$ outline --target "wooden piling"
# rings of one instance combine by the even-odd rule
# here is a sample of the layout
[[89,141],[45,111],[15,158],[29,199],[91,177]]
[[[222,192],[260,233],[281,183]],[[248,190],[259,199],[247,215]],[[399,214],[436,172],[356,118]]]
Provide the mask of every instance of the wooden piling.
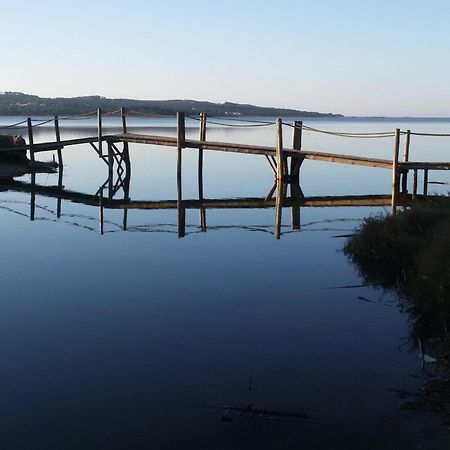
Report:
[[120,112],[121,115],[122,131],[123,134],[127,134],[126,114],[126,111],[124,107],[121,107]]
[[423,190],[423,195],[426,196],[428,195],[428,169],[425,169],[424,172]]
[[177,219],[178,237],[185,237],[185,211],[182,204],[182,150],[185,146],[185,116],[183,112],[177,112],[177,215]]
[[277,180],[282,180],[285,175],[286,170],[285,167],[285,159],[283,149],[282,123],[282,119],[276,119],[276,154],[277,174],[276,176]]
[[[302,144],[302,131],[303,121],[295,121],[293,124],[293,142],[292,146],[294,150],[301,150]],[[299,174],[301,165],[304,159],[297,157],[291,157],[290,176],[291,180],[299,180]]]
[[103,154],[102,151],[102,143],[103,139],[102,134],[102,113],[101,108],[98,108],[97,110],[97,114],[98,134],[98,149],[100,158]]
[[[54,116],[55,137],[57,143],[60,143],[61,139],[60,134],[59,121],[58,116]],[[58,165],[59,170],[62,171],[63,165],[62,151],[62,147],[58,147],[57,149]]]
[[[198,180],[199,200],[203,200],[204,196],[203,185],[203,149],[200,145],[198,156]],[[206,113],[200,113],[199,136],[199,141],[202,142],[206,141]],[[205,208],[200,208],[200,231],[206,232],[206,212]]]
[[[131,164],[129,152],[129,146],[128,142],[123,141],[123,161],[124,159],[127,175],[127,176],[131,177]],[[127,132],[126,111],[124,107],[121,107],[120,115],[121,113],[122,132],[123,134],[127,134]]]
[[399,166],[398,166],[400,143],[400,129],[396,129],[394,135],[394,149],[392,165],[392,207],[392,213],[395,214],[396,212],[396,207],[398,198],[399,178],[399,170],[398,172]]
[[29,143],[30,149],[29,147],[30,155],[30,159],[33,163],[35,160],[34,148],[33,129],[32,124],[32,120],[29,116],[27,119],[27,123],[28,135]]
[[[57,147],[58,167],[58,188],[62,189],[63,185],[63,164],[62,151],[62,147]],[[61,141],[58,116],[54,116],[55,137],[57,144]],[[61,218],[61,211],[62,201],[61,197],[58,197],[57,202],[57,218]]]
[[412,193],[413,199],[415,199],[417,194],[418,178],[418,169],[414,169],[413,172],[413,195]]
[[[404,147],[403,160],[404,162],[408,162],[409,160],[410,142],[411,132],[412,131],[408,130],[406,131]],[[407,183],[408,171],[409,170],[405,169],[402,174],[402,192],[407,193]]]

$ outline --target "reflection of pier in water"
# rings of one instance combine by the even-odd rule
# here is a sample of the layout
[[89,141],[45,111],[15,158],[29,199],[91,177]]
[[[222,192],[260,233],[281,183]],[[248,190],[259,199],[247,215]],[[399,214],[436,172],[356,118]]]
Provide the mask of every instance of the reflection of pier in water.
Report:
[[[31,173],[31,183],[5,182],[3,188],[31,192],[31,221],[35,216],[36,194],[57,198],[57,217],[61,217],[61,203],[63,199],[99,207],[100,228],[103,233],[105,209],[124,209],[123,230],[127,229],[128,209],[177,209],[177,235],[183,237],[186,232],[186,209],[199,209],[200,231],[206,231],[206,209],[275,208],[274,233],[276,239],[280,237],[283,208],[291,208],[291,223],[294,230],[300,229],[300,207],[367,206],[390,206],[393,214],[396,208],[417,197],[419,169],[424,171],[423,195],[427,195],[429,170],[450,170],[450,162],[431,162],[409,161],[411,136],[450,136],[446,134],[404,132],[397,128],[394,132],[364,133],[349,133],[320,130],[305,126],[300,120],[288,125],[280,119],[272,122],[225,118],[249,123],[234,126],[276,126],[276,146],[272,147],[212,141],[206,139],[207,114],[200,114],[199,118],[189,117],[199,122],[199,140],[186,139],[185,113],[177,113],[176,137],[129,133],[126,120],[127,115],[147,116],[139,112],[127,113],[122,109],[104,114],[100,111],[79,116],[49,119],[34,124],[31,118],[2,128],[10,128],[27,122],[28,144],[9,148],[2,148],[0,152],[29,151],[31,162],[35,163],[35,153],[53,151],[57,152],[59,170],[57,187],[36,186],[36,173]],[[275,176],[275,181],[266,198],[216,199],[205,199],[203,184],[203,154],[205,150],[265,156]],[[305,160],[312,160],[388,169],[392,170],[392,190],[390,195],[323,197],[305,198],[300,187],[300,168]],[[131,162],[129,152],[129,143],[177,147],[177,200],[155,201],[131,201],[130,194]],[[62,149],[81,144],[89,144],[108,167],[107,179],[94,195],[65,190],[63,186],[63,168]],[[336,136],[358,138],[394,138],[394,154],[392,160],[305,150],[302,146],[303,129]],[[198,199],[184,199],[182,193],[182,153],[185,148],[198,149]],[[74,120],[79,119],[97,119],[97,136],[63,140],[60,135],[59,120]],[[33,136],[34,127],[54,123],[55,141],[36,143]],[[109,135],[103,133],[102,117],[118,115],[121,122],[121,133]],[[283,126],[292,128],[292,148],[285,148],[283,144]],[[408,195],[408,184],[407,179],[409,170],[413,172],[412,195]],[[401,137],[404,142],[403,162],[399,160]],[[123,190],[123,199],[115,198]],[[104,143],[107,148],[104,153]]]
[[[102,235],[104,230],[104,224],[109,222],[105,219],[105,210],[123,210],[123,216],[121,230],[128,231],[128,210],[177,210],[177,235],[183,238],[186,234],[186,225],[185,216],[187,210],[199,210],[199,220],[198,231],[207,232],[206,210],[231,209],[274,209],[273,235],[278,239],[281,235],[283,210],[290,209],[291,230],[301,230],[301,208],[348,207],[392,207],[392,198],[390,194],[378,195],[317,196],[305,198],[298,183],[290,183],[290,196],[287,195],[288,185],[283,183],[282,188],[278,191],[279,183],[274,184],[266,197],[234,198],[210,199],[206,198],[178,200],[160,200],[156,201],[140,200],[131,200],[129,196],[130,176],[124,177],[120,183],[113,183],[116,195],[121,189],[123,193],[122,198],[111,198],[103,196],[103,191],[107,185],[111,185],[110,180],[106,181],[95,194],[82,193],[64,189],[62,185],[62,179],[60,175],[59,186],[44,186],[36,184],[33,176],[30,183],[15,181],[4,182],[0,186],[0,190],[31,193],[30,206],[30,219],[35,220],[36,202],[36,195],[57,199],[56,218],[62,218],[62,200],[94,207],[99,210],[99,228]],[[403,194],[399,197],[398,206],[406,205],[413,200],[413,195]],[[245,225],[241,228],[254,229],[258,227],[253,225]],[[203,185],[198,195],[203,198]],[[215,225],[214,229],[221,228]],[[269,228],[263,226],[259,228]]]

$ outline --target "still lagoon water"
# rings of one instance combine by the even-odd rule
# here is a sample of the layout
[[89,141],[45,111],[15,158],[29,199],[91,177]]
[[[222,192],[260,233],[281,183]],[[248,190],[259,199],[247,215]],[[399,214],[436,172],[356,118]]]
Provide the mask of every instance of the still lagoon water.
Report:
[[[400,311],[393,295],[362,284],[358,274],[341,250],[346,238],[367,215],[388,213],[389,207],[301,207],[301,229],[291,229],[290,208],[283,208],[281,240],[274,240],[274,209],[207,209],[207,233],[199,232],[199,210],[187,210],[185,238],[177,238],[177,210],[128,210],[126,231],[122,230],[124,211],[105,209],[104,235],[99,234],[98,207],[64,200],[57,218],[57,198],[36,194],[34,220],[30,220],[31,194],[2,182],[0,201],[2,263],[0,307],[0,398],[0,448],[5,449],[362,449],[450,449],[450,435],[434,416],[401,409],[399,392],[420,390],[423,379],[420,357],[411,342],[408,316]],[[205,151],[204,197],[210,199],[251,197],[264,199],[273,184],[273,174],[264,157]],[[305,196],[390,194],[391,171],[308,161],[301,168],[301,187]],[[176,200],[176,152],[170,148],[130,144],[132,171],[130,194],[132,200]],[[107,178],[107,168],[88,144],[64,149],[64,189],[94,195]],[[449,132],[450,122],[429,120],[303,119],[311,127],[343,131],[391,131],[397,127],[416,131]],[[394,139],[352,139],[304,132],[304,149],[391,158]],[[275,144],[274,128],[227,128],[209,125],[207,139],[267,145]],[[450,160],[450,139],[413,137],[410,160]],[[197,150],[183,151],[183,197],[197,200]],[[133,120],[129,120],[130,131],[175,136],[174,119]],[[308,414],[310,420],[229,412],[223,406]],[[87,120],[62,125],[62,139],[97,133]],[[58,174],[38,174],[35,183],[44,186],[58,185]],[[36,127],[35,142],[53,139],[52,127]],[[432,173],[429,181],[449,182],[448,173]],[[187,137],[197,137],[197,123],[188,120]],[[432,184],[428,192],[445,193],[449,186]],[[115,118],[104,121],[113,133],[119,125]],[[0,125],[15,122],[17,118],[0,117]],[[38,160],[52,159],[50,154],[39,154]],[[26,187],[31,176],[19,178]]]

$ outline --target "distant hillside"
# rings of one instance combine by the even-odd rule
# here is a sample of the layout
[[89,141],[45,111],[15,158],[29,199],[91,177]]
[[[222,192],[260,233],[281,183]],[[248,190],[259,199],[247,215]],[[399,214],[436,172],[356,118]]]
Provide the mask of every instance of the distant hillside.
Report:
[[129,110],[160,115],[172,115],[179,111],[191,114],[196,114],[200,112],[205,112],[210,115],[223,116],[294,116],[317,117],[338,117],[342,115],[296,110],[254,106],[249,104],[225,103],[213,103],[204,101],[184,100],[144,100],[122,99],[110,99],[98,96],[90,96],[67,98],[44,98],[17,92],[5,92],[0,94],[0,115],[65,115],[78,114],[93,111],[100,107],[105,112],[114,111],[123,106]]

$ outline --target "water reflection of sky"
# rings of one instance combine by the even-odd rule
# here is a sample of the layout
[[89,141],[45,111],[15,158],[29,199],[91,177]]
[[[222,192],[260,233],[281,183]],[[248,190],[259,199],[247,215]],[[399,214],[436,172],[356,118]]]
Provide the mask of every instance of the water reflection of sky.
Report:
[[[105,210],[105,234],[101,237],[97,230],[98,208],[63,201],[61,219],[55,219],[56,199],[36,195],[36,221],[28,220],[30,194],[6,191],[0,193],[1,244],[3,259],[0,327],[3,337],[0,346],[2,369],[0,376],[2,448],[219,448],[298,448],[299,441],[304,448],[411,448],[419,443],[425,448],[446,448],[447,438],[433,419],[398,409],[398,399],[390,388],[419,389],[420,361],[414,353],[408,353],[408,319],[397,310],[390,295],[367,287],[340,290],[335,287],[362,283],[340,250],[345,239],[333,236],[349,233],[365,215],[382,212],[384,208],[301,208],[302,231],[291,232],[289,208],[283,215],[284,234],[279,242],[272,238],[274,209],[207,210],[208,233],[198,233],[198,210],[187,211],[188,236],[176,239],[176,210],[129,211],[129,232],[118,231],[123,211]],[[274,179],[264,157],[205,152],[205,198],[265,197]],[[390,171],[305,161],[300,179],[305,195],[374,194],[390,192]],[[176,199],[175,152],[171,149],[132,145],[132,199]],[[89,146],[64,150],[64,184],[66,188],[94,194],[107,177],[107,168]],[[328,424],[313,426],[289,422],[247,418],[232,424],[219,422],[221,413],[213,407],[234,402],[252,403],[261,408],[304,412]],[[265,144],[274,142],[271,130],[231,131],[213,128],[207,138]],[[197,198],[196,151],[186,151],[183,162],[183,190],[185,198]],[[371,141],[333,140],[333,151],[374,151],[379,148]],[[330,151],[328,137],[305,135],[304,147]],[[390,124],[328,122],[330,127],[367,130]],[[57,175],[37,175],[37,184],[56,185]],[[393,144],[389,138],[380,145],[380,157],[389,157]],[[447,159],[443,142],[430,149],[438,159]],[[78,129],[63,130],[63,139],[79,135]],[[38,142],[52,131],[43,128],[35,135]],[[253,390],[248,390],[249,376],[253,378]]]

